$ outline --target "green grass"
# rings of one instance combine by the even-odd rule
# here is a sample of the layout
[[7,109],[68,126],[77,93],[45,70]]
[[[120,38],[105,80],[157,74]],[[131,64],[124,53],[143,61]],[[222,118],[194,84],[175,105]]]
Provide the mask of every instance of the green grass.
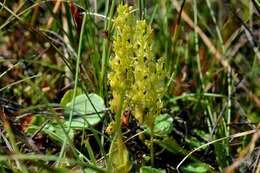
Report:
[[[0,172],[74,172],[115,172],[113,156],[119,151],[110,152],[110,146],[114,141],[113,128],[122,128],[120,133],[129,155],[128,161],[131,166],[131,172],[143,172],[147,169],[154,172],[150,166],[162,172],[218,172],[231,171],[256,173],[260,171],[259,152],[260,92],[259,39],[259,3],[255,0],[238,0],[224,3],[216,0],[167,0],[163,1],[151,0],[136,0],[132,2],[133,8],[132,14],[138,19],[144,19],[153,29],[153,52],[155,58],[166,57],[167,78],[165,82],[167,91],[163,99],[162,114],[168,114],[173,120],[173,128],[165,136],[147,132],[147,127],[134,118],[133,109],[127,124],[121,122],[121,112],[111,112],[109,102],[113,98],[108,76],[111,69],[109,61],[113,54],[114,19],[117,15],[116,8],[122,1],[93,1],[75,0],[72,7],[69,1],[61,1],[59,5],[57,1],[8,0],[0,2],[0,144]],[[94,112],[80,113],[76,104],[78,96],[86,94],[88,103],[94,108]],[[89,93],[96,93],[103,99],[106,108],[100,111],[97,106],[101,103],[90,98]],[[72,94],[64,105],[59,104],[65,93],[70,90]],[[71,125],[82,117],[85,125],[75,128]],[[74,103],[68,115],[66,112],[68,102]],[[93,119],[99,117],[99,122],[91,126]],[[72,8],[77,9],[79,13],[72,14]],[[47,26],[48,20],[53,20],[51,25]],[[112,127],[110,135],[108,127]],[[112,125],[116,120],[116,127]]]

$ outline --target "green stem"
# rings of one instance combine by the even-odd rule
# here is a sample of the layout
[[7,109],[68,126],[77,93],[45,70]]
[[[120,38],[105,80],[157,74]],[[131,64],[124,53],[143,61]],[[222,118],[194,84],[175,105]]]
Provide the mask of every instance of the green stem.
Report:
[[122,93],[121,92],[120,101],[120,106],[118,112],[116,112],[115,121],[115,136],[114,140],[115,139],[121,136],[122,135],[121,132],[121,115],[123,108],[123,101],[122,99],[124,94]]
[[154,159],[155,161],[154,154],[154,123],[153,121],[151,128],[150,143],[150,150],[151,162],[151,166],[154,167]]
[[[72,104],[73,106],[70,112],[69,119],[69,125],[67,133],[68,135],[71,129],[71,125],[73,114],[74,107],[75,103],[75,99],[77,91],[79,77],[80,65],[80,59],[82,46],[84,30],[86,21],[86,17],[87,17],[86,13],[84,13],[83,21],[82,23],[80,35],[79,42],[77,57],[76,65],[75,80],[74,78],[75,83],[74,84],[73,95],[72,100],[73,100]],[[65,148],[66,145],[69,140],[67,136],[64,140],[59,157],[57,164],[59,165],[64,154]]]
[[95,165],[97,165],[96,159],[94,155],[94,153],[91,146],[89,142],[89,140],[87,140],[86,142],[86,146],[91,162]]

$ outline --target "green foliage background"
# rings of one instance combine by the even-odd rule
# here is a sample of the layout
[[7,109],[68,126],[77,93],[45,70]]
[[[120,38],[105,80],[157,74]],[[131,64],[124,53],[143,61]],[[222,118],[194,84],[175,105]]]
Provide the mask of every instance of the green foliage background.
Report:
[[[259,46],[260,28],[260,3],[256,0],[187,0],[183,1],[175,0],[106,0],[45,1],[37,0],[0,0],[0,166],[0,172],[114,172],[121,169],[115,169],[112,155],[118,156],[118,150],[111,154],[111,146],[115,141],[113,128],[115,121],[120,124],[121,138],[117,142],[123,151],[125,171],[131,168],[131,172],[222,172],[226,171],[249,172],[260,172],[259,156],[260,88]],[[162,99],[163,106],[154,122],[154,130],[137,121],[133,110],[123,110],[117,113],[110,110],[110,105],[113,95],[108,76],[113,70],[109,63],[115,55],[113,40],[115,36],[115,26],[114,21],[118,4],[128,4],[133,6],[131,13],[134,19],[145,20],[153,31],[151,42],[152,52],[155,62],[163,56],[166,60],[165,67],[166,72],[165,95]],[[123,117],[127,111],[131,112],[129,116]],[[130,85],[126,87],[133,88],[137,86]],[[145,102],[139,97],[140,103]],[[71,126],[74,122],[78,127]],[[91,116],[95,121],[91,123]]]

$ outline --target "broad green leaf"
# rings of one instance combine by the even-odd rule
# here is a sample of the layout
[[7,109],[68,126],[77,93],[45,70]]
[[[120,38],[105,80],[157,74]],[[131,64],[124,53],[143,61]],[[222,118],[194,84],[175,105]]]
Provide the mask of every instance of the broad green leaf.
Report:
[[[88,97],[84,94],[78,95],[75,99],[74,108],[73,106],[73,102],[71,99],[66,105],[65,110],[64,115],[65,113],[65,119],[63,124],[63,128],[67,131],[68,128],[70,124],[69,120],[68,122],[70,112],[73,108],[73,117],[71,123],[71,128],[84,128],[89,126],[87,125],[94,125],[101,121],[102,116],[103,118],[103,113],[98,113],[98,114],[95,112],[100,112],[104,110],[105,108],[104,102],[102,98],[94,93],[93,93],[88,95]],[[53,123],[55,124],[49,124],[42,130],[47,134],[53,139],[60,142],[63,142],[66,137],[63,130],[60,126],[60,125]],[[74,135],[74,131],[70,129],[70,133],[67,135],[72,139]],[[67,96],[68,99],[69,97],[69,92]],[[64,103],[68,101],[65,99]],[[92,107],[94,106],[95,108]]]
[[188,154],[188,151],[181,147],[174,139],[167,137],[162,140],[155,140],[155,143],[162,147],[163,148],[174,154],[180,153],[180,154],[184,155]]
[[[66,106],[66,104],[68,104],[73,98],[73,89],[71,89],[67,91],[63,96],[60,102],[60,103],[62,106]],[[80,88],[79,88],[77,88],[76,91],[76,96],[84,93],[83,92]]]
[[166,171],[165,170],[153,168],[149,166],[144,166],[140,168],[140,173],[166,173]]
[[69,169],[65,168],[55,168],[53,171],[53,172],[58,173],[71,173],[71,171]]
[[112,143],[110,147],[109,154],[109,158],[111,159],[113,168],[113,172],[116,173],[128,173],[130,170],[132,165],[131,164],[129,160],[128,150],[127,149],[121,137],[115,139]]
[[73,116],[71,124],[72,129],[73,128],[82,128],[87,127],[90,125],[95,125],[100,122],[101,118],[105,115],[101,112],[105,110],[105,106],[104,101],[99,95],[93,93],[86,95],[87,94],[82,94],[76,97],[75,101],[73,106],[73,100],[66,104],[65,111],[65,123],[68,127],[71,123],[68,121],[71,109],[72,111],[73,109]]
[[52,172],[59,173],[70,173],[72,172],[68,169],[64,168],[54,168],[50,170],[46,169],[40,170],[39,173],[48,173]]
[[192,163],[182,169],[183,172],[186,173],[204,173],[209,172],[209,167],[206,165],[202,163]]
[[165,136],[171,133],[171,132],[173,128],[173,119],[170,115],[166,114],[162,114],[160,115],[155,118],[155,122],[154,131],[155,135],[161,136]]
[[[158,136],[166,136],[171,133],[171,132],[173,128],[173,119],[170,115],[166,114],[161,114],[157,116],[156,116],[154,124],[154,134]],[[145,128],[146,132],[150,133],[150,128],[149,128],[146,126]]]
[[[45,127],[43,129],[44,133],[46,133],[50,138],[54,140],[62,143],[66,139],[66,135],[65,135],[63,130],[62,129],[59,125],[54,123],[55,124],[49,124]],[[70,130],[70,133],[68,135],[70,139],[72,139],[74,135],[74,131],[72,130]],[[66,129],[68,128],[64,127],[66,131],[68,130]]]
[[98,173],[98,172],[92,169],[88,168],[86,168],[85,170],[84,168],[84,173]]

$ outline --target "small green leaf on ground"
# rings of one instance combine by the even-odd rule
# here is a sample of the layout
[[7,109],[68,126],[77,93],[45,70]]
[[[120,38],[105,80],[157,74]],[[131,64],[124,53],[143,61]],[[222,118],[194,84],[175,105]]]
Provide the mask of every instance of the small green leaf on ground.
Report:
[[129,172],[132,166],[129,160],[129,156],[128,151],[121,137],[118,137],[120,138],[114,140],[111,145],[110,147],[109,156],[112,162],[113,168],[113,172],[116,173],[125,173]]
[[[66,106],[66,104],[68,104],[73,98],[73,89],[71,89],[67,91],[63,96],[60,102],[60,103],[62,106]],[[83,91],[79,88],[77,88],[76,91],[76,96],[81,95],[79,94],[83,94]]]
[[193,163],[188,165],[182,169],[184,173],[205,173],[209,171],[209,168],[207,167],[208,166],[202,163]]
[[93,93],[86,95],[87,94],[82,94],[76,97],[74,103],[73,100],[66,104],[65,113],[65,125],[69,125],[70,122],[68,121],[71,109],[72,111],[73,109],[73,116],[71,124],[72,129],[73,128],[82,128],[87,127],[90,125],[95,125],[101,121],[101,119],[104,115],[103,111],[104,111],[106,107],[105,106],[104,101],[101,97],[94,93]]
[[[45,133],[52,139],[59,142],[63,143],[66,138],[66,136],[63,130],[60,125],[59,125],[55,123],[56,124],[52,123],[54,124],[49,124],[44,128],[43,129],[44,133]],[[72,139],[74,135],[74,131],[70,130],[69,134],[68,135],[69,138]],[[64,129],[65,130],[67,131],[67,129],[65,126]]]
[[144,166],[140,168],[140,173],[166,173],[166,171],[161,169],[156,169],[149,166]]
[[[158,136],[166,136],[171,133],[171,132],[173,129],[173,119],[170,115],[166,114],[162,114],[158,115],[155,119],[154,126],[154,134]],[[150,130],[147,126],[146,128],[146,132],[150,133]]]

